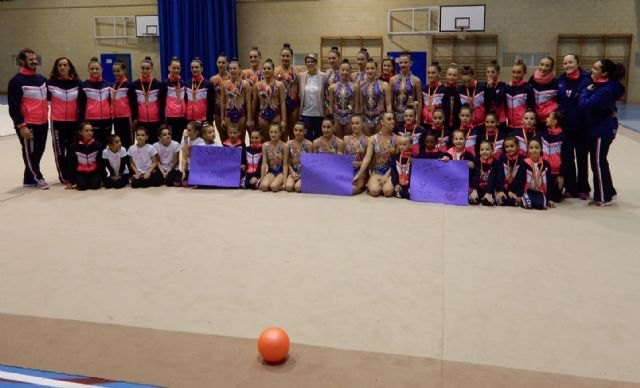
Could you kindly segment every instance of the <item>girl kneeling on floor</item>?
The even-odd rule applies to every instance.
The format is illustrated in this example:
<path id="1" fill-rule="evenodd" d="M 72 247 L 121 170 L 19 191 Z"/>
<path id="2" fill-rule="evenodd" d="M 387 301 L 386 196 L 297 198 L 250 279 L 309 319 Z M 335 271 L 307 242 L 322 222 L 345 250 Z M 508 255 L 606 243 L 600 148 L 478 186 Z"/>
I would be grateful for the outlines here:
<path id="1" fill-rule="evenodd" d="M 102 157 L 103 163 L 109 175 L 104 178 L 104 184 L 105 188 L 115 188 L 117 189 L 125 187 L 129 180 L 129 170 L 128 166 L 129 162 L 129 158 L 127 152 L 121 143 L 121 139 L 117 134 L 112 136 L 108 137 L 108 145 L 102 152 Z"/>
<path id="2" fill-rule="evenodd" d="M 270 141 L 263 144 L 262 179 L 260 183 L 260 189 L 264 192 L 270 191 L 277 192 L 282 190 L 287 178 L 288 172 L 284 167 L 288 165 L 288 156 L 287 147 L 281 139 L 281 130 L 280 126 L 276 124 L 272 124 L 269 129 Z"/>
<path id="3" fill-rule="evenodd" d="M 131 180 L 131 188 L 144 188 L 152 186 L 156 187 L 162 185 L 163 181 L 162 173 L 157 169 L 158 163 L 157 150 L 151 145 L 147 143 L 148 137 L 148 130 L 144 127 L 137 127 L 135 135 L 136 143 L 129 148 L 128 154 L 130 157 L 130 166 L 133 173 Z"/>
<path id="4" fill-rule="evenodd" d="M 101 144 L 94 140 L 94 131 L 92 125 L 87 122 L 80 123 L 79 140 L 71 146 L 69 162 L 69 170 L 68 174 L 70 181 L 66 188 L 69 189 L 76 188 L 81 191 L 89 189 L 95 190 L 100 188 L 102 181 L 102 171 L 100 167 L 101 160 L 99 156 L 101 152 L 102 148 Z"/>

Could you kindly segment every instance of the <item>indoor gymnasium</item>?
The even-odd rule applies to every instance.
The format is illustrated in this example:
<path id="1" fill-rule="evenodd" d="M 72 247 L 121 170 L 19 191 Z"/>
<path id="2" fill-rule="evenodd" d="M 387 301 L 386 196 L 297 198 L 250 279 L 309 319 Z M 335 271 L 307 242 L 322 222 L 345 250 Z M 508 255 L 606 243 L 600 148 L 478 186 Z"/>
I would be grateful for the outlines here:
<path id="1" fill-rule="evenodd" d="M 635 240 L 640 230 L 640 183 L 635 159 L 640 145 L 640 2 L 629 0 L 506 1 L 324 0 L 0 0 L 0 273 L 0 387 L 468 387 L 472 388 L 553 387 L 640 387 L 640 263 Z"/>

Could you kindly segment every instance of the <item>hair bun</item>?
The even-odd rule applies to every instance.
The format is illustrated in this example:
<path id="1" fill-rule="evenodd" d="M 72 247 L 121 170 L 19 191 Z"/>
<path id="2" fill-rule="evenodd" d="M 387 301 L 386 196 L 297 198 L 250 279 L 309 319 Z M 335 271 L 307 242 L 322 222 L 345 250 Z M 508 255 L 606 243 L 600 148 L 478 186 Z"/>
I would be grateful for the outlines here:
<path id="1" fill-rule="evenodd" d="M 335 46 L 332 46 L 330 50 L 331 51 L 339 51 L 339 48 Z"/>
<path id="2" fill-rule="evenodd" d="M 283 43 L 283 48 L 291 48 L 291 45 L 288 43 Z"/>
<path id="3" fill-rule="evenodd" d="M 342 64 L 350 64 L 349 60 L 348 58 L 344 58 L 342 61 Z"/>
<path id="4" fill-rule="evenodd" d="M 441 64 L 437 61 L 433 61 L 430 63 L 434 66 L 438 66 Z"/>
<path id="5" fill-rule="evenodd" d="M 99 62 L 99 59 L 95 56 L 94 56 L 90 58 L 90 61 L 95 62 Z"/>
<path id="6" fill-rule="evenodd" d="M 471 70 L 471 67 L 466 65 L 462 67 L 464 68 L 462 69 L 469 71 L 467 70 Z"/>
<path id="7" fill-rule="evenodd" d="M 171 61 L 180 61 L 179 57 L 175 56 L 172 56 L 171 59 Z"/>
<path id="8" fill-rule="evenodd" d="M 497 63 L 499 62 L 495 59 L 494 59 L 490 61 L 490 64 L 495 65 L 499 64 Z"/>
<path id="9" fill-rule="evenodd" d="M 151 57 L 149 56 L 145 56 L 145 58 L 143 59 L 150 61 L 151 61 Z"/>
<path id="10" fill-rule="evenodd" d="M 250 49 L 253 50 L 254 50 L 258 51 L 258 49 L 259 51 L 258 46 L 254 46 Z"/>

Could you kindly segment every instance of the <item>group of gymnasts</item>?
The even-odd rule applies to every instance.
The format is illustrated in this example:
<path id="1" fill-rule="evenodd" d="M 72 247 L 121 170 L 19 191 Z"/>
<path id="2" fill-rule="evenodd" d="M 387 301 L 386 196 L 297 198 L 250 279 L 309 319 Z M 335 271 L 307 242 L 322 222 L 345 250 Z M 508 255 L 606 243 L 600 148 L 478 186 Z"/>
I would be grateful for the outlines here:
<path id="1" fill-rule="evenodd" d="M 48 79 L 36 73 L 36 52 L 26 48 L 18 54 L 22 67 L 9 84 L 9 110 L 22 144 L 25 165 L 23 185 L 49 188 L 38 167 L 48 133 L 48 99 L 51 103 L 51 129 L 59 181 L 70 188 L 120 187 L 130 182 L 133 188 L 164 184 L 187 186 L 191 147 L 195 145 L 218 145 L 242 147 L 242 186 L 267 191 L 301 191 L 300 154 L 310 152 L 354 155 L 354 194 L 365 190 L 372 196 L 410 197 L 409 175 L 412 157 L 468 161 L 470 172 L 469 202 L 490 205 L 517 205 L 533 208 L 547 208 L 567 197 L 590 199 L 588 168 L 590 156 L 594 188 L 591 206 L 608 206 L 616 194 L 606 157 L 617 130 L 616 102 L 624 93 L 624 67 L 605 58 L 593 64 L 590 72 L 581 69 L 577 54 L 564 56 L 563 73 L 556 78 L 554 58 L 544 57 L 527 81 L 527 66 L 520 60 L 511 67 L 511 82 L 500 81 L 500 66 L 494 61 L 487 65 L 483 80 L 477 80 L 473 68 L 452 64 L 443 70 L 438 62 L 428 66 L 426 86 L 411 71 L 411 57 L 408 52 L 395 59 L 383 58 L 380 65 L 362 48 L 352 65 L 335 46 L 327 53 L 328 71 L 320 71 L 316 54 L 306 55 L 304 67 L 292 66 L 293 48 L 284 43 L 278 67 L 271 59 L 263 60 L 256 46 L 249 51 L 250 68 L 242 69 L 238 60 L 221 53 L 217 58 L 218 74 L 206 79 L 200 58 L 190 60 L 190 80 L 181 80 L 183 62 L 177 57 L 170 60 L 166 81 L 153 78 L 153 63 L 148 56 L 141 63 L 137 80 L 127 80 L 125 63 L 115 62 L 111 68 L 116 82 L 102 80 L 103 69 L 97 58 L 91 58 L 87 66 L 89 78 L 82 82 L 72 62 L 66 57 L 57 58 Z M 90 180 L 84 175 L 98 171 Z"/>

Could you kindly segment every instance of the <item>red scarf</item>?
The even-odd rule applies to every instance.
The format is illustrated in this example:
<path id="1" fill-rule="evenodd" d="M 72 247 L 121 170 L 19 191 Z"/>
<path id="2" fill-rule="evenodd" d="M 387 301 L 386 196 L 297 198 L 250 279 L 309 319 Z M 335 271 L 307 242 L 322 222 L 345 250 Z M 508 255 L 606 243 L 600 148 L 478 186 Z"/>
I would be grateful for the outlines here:
<path id="1" fill-rule="evenodd" d="M 445 83 L 445 87 L 448 88 L 454 88 L 454 90 L 457 86 L 457 83 L 453 82 L 453 83 L 446 82 L 448 83 Z"/>
<path id="2" fill-rule="evenodd" d="M 23 75 L 32 76 L 36 75 L 36 70 L 32 70 L 24 67 L 21 67 L 19 71 L 19 73 Z"/>
<path id="3" fill-rule="evenodd" d="M 201 75 L 195 76 L 193 77 L 193 81 L 196 82 L 200 82 L 202 81 L 204 77 L 200 74 Z"/>
<path id="4" fill-rule="evenodd" d="M 380 75 L 380 79 L 388 83 L 393 75 L 394 74 L 387 74 L 383 73 Z"/>
<path id="5" fill-rule="evenodd" d="M 102 76 L 95 77 L 91 76 L 89 77 L 89 81 L 95 83 L 102 82 L 103 80 Z"/>
<path id="6" fill-rule="evenodd" d="M 59 75 L 58 80 L 72 80 L 76 78 L 71 76 L 62 77 L 64 76 L 60 76 Z"/>
<path id="7" fill-rule="evenodd" d="M 142 76 L 141 74 L 140 78 L 141 82 L 148 82 L 150 83 L 153 79 L 153 77 L 151 76 Z"/>
<path id="8" fill-rule="evenodd" d="M 436 82 L 430 83 L 429 82 L 428 87 L 435 90 L 436 89 L 440 86 L 440 82 L 438 81 L 434 81 Z"/>
<path id="9" fill-rule="evenodd" d="M 412 154 L 412 151 L 410 150 L 406 150 L 408 151 L 401 151 L 400 157 L 403 158 L 411 158 Z"/>
<path id="10" fill-rule="evenodd" d="M 570 73 L 566 73 L 566 75 L 567 79 L 572 80 L 576 80 L 579 78 L 580 74 L 580 73 L 579 69 L 577 69 Z"/>
<path id="11" fill-rule="evenodd" d="M 470 124 L 464 125 L 462 123 L 459 129 L 459 130 L 465 133 L 469 132 L 473 129 L 473 125 Z"/>
<path id="12" fill-rule="evenodd" d="M 592 82 L 596 84 L 598 85 L 601 85 L 609 81 L 608 77 L 601 77 L 597 79 Z"/>
<path id="13" fill-rule="evenodd" d="M 171 74 L 168 75 L 168 80 L 172 82 L 176 82 L 180 81 L 181 78 L 180 75 L 176 75 L 178 76 Z"/>
<path id="14" fill-rule="evenodd" d="M 551 135 L 558 135 L 562 133 L 562 128 L 560 127 L 548 127 L 548 133 Z"/>
<path id="15" fill-rule="evenodd" d="M 526 82 L 523 79 L 519 80 L 513 80 L 512 78 L 511 86 L 520 86 L 524 84 Z"/>
<path id="16" fill-rule="evenodd" d="M 545 75 L 542 75 L 540 71 L 537 68 L 534 72 L 534 79 L 538 84 L 545 85 L 549 84 L 554 79 L 554 75 L 553 71 L 551 71 Z"/>

